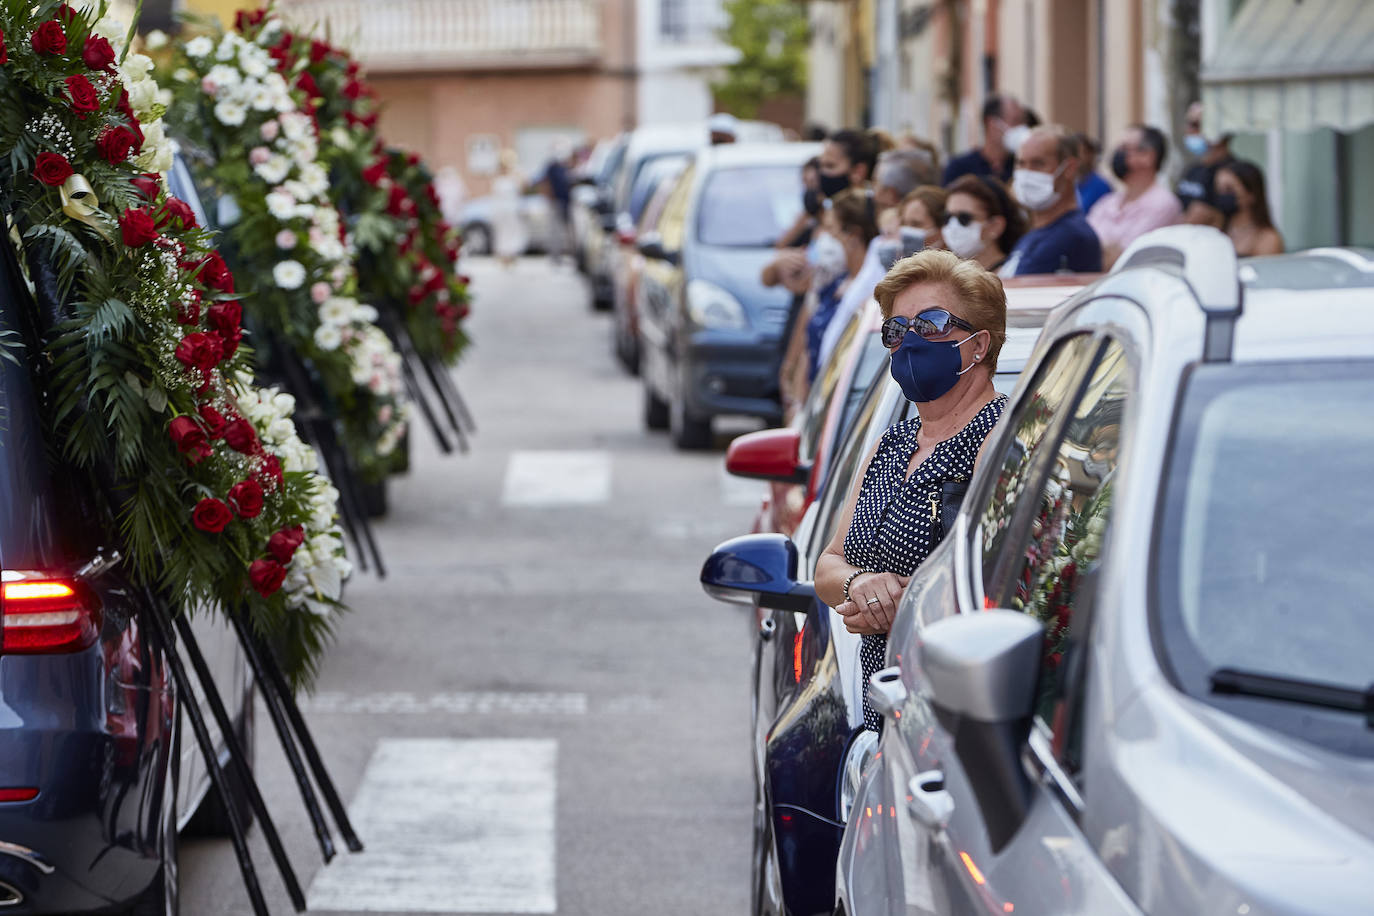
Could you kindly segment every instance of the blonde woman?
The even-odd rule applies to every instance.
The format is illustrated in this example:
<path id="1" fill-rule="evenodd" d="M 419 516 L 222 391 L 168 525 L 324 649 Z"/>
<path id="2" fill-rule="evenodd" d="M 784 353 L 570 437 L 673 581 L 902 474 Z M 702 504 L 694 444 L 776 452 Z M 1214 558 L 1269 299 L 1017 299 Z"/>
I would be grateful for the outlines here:
<path id="1" fill-rule="evenodd" d="M 890 351 L 891 373 L 909 399 L 919 404 L 920 415 L 891 426 L 867 458 L 867 470 L 851 492 L 835 534 L 816 565 L 815 592 L 844 617 L 848 630 L 863 635 L 862 656 L 865 727 L 878 731 L 882 720 L 867 702 L 868 677 L 885 665 L 886 636 L 909 578 L 939 542 L 974 469 L 982 444 L 1000 417 L 1007 401 L 991 384 L 998 356 L 1006 337 L 1006 299 L 1000 279 L 974 260 L 963 260 L 950 251 L 928 249 L 897 262 L 874 292 L 884 317 L 881 337 Z"/>
<path id="2" fill-rule="evenodd" d="M 520 213 L 520 204 L 523 186 L 519 171 L 518 156 L 513 149 L 505 148 L 500 155 L 501 173 L 493 180 L 491 191 L 492 198 L 491 219 L 493 238 L 493 252 L 507 268 L 512 266 L 516 257 L 526 249 L 527 237 Z"/>

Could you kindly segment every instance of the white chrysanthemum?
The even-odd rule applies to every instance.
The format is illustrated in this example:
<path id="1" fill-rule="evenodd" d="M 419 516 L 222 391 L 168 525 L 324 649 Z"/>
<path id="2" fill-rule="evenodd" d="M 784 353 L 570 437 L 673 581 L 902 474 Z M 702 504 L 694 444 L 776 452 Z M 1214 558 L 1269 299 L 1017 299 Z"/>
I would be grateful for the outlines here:
<path id="1" fill-rule="evenodd" d="M 217 60 L 226 62 L 234 59 L 237 52 L 237 47 L 240 43 L 238 37 L 232 33 L 227 33 L 222 39 L 219 45 L 216 49 L 215 54 Z"/>
<path id="2" fill-rule="evenodd" d="M 242 76 L 236 68 L 223 64 L 217 64 L 210 69 L 205 76 L 205 80 L 217 87 L 216 92 L 217 97 L 238 87 L 242 82 Z"/>
<path id="3" fill-rule="evenodd" d="M 191 69 L 183 67 L 176 70 L 173 74 L 173 78 L 179 82 L 190 82 L 196 80 L 196 74 Z"/>
<path id="4" fill-rule="evenodd" d="M 214 42 L 207 36 L 202 35 L 195 38 L 186 43 L 185 50 L 188 56 L 194 59 L 204 58 L 213 52 L 214 48 Z"/>
<path id="5" fill-rule="evenodd" d="M 319 308 L 319 318 L 323 322 L 340 326 L 347 324 L 352 320 L 356 306 L 354 300 L 340 297 L 334 297 L 326 300 Z"/>
<path id="6" fill-rule="evenodd" d="M 158 29 L 154 29 L 145 36 L 145 47 L 151 50 L 156 50 L 160 49 L 168 44 L 170 39 L 166 33 Z"/>
<path id="7" fill-rule="evenodd" d="M 289 160 L 279 154 L 274 154 L 265 161 L 255 166 L 254 170 L 257 175 L 269 184 L 275 185 L 283 181 L 289 173 L 291 167 Z"/>
<path id="8" fill-rule="evenodd" d="M 337 148 L 346 151 L 351 151 L 355 145 L 353 132 L 343 125 L 337 125 L 330 131 L 330 139 L 333 145 Z"/>
<path id="9" fill-rule="evenodd" d="M 314 331 L 314 339 L 317 346 L 326 351 L 336 350 L 342 344 L 342 336 L 338 327 L 331 324 L 322 324 Z"/>
<path id="10" fill-rule="evenodd" d="M 305 281 L 307 275 L 304 267 L 299 262 L 292 260 L 285 260 L 276 264 L 273 269 L 273 280 L 281 288 L 289 290 L 298 289 Z"/>
<path id="11" fill-rule="evenodd" d="M 241 55 L 241 67 L 244 73 L 255 78 L 261 78 L 266 76 L 269 70 L 266 62 L 260 55 L 246 53 Z"/>
<path id="12" fill-rule="evenodd" d="M 280 221 L 289 220 L 295 216 L 296 203 L 293 196 L 279 188 L 268 193 L 265 198 L 269 211 L 273 217 Z"/>
<path id="13" fill-rule="evenodd" d="M 227 126 L 239 126 L 244 123 L 247 113 L 245 107 L 236 102 L 228 101 L 223 101 L 216 104 L 214 114 L 219 121 Z"/>
<path id="14" fill-rule="evenodd" d="M 355 308 L 354 317 L 360 321 L 370 323 L 376 323 L 379 317 L 378 310 L 373 306 L 366 304 L 360 304 Z"/>

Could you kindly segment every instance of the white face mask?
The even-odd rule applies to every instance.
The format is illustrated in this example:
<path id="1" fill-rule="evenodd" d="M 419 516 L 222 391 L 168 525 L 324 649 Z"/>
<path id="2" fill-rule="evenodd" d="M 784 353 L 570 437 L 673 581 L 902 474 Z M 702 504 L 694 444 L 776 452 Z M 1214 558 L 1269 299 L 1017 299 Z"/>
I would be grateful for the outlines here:
<path id="1" fill-rule="evenodd" d="M 819 273 L 829 280 L 846 272 L 847 254 L 843 244 L 832 235 L 826 232 L 820 232 L 816 236 L 808 253 L 808 258 Z"/>
<path id="2" fill-rule="evenodd" d="M 1057 202 L 1059 196 L 1054 187 L 1056 181 L 1063 167 L 1061 163 L 1061 168 L 1052 173 L 1046 173 L 1028 169 L 1017 168 L 1013 173 L 1013 193 L 1020 202 L 1033 212 L 1045 210 Z"/>
<path id="3" fill-rule="evenodd" d="M 1031 128 L 1025 125 L 1019 125 L 1008 128 L 1004 133 L 1003 140 L 1003 147 L 1010 153 L 1015 155 L 1024 141 L 1031 131 Z"/>
<path id="4" fill-rule="evenodd" d="M 966 226 L 961 225 L 957 218 L 951 217 L 944 226 L 941 235 L 949 250 L 961 258 L 975 258 L 986 248 L 986 243 L 981 234 L 984 223 L 975 221 Z"/>

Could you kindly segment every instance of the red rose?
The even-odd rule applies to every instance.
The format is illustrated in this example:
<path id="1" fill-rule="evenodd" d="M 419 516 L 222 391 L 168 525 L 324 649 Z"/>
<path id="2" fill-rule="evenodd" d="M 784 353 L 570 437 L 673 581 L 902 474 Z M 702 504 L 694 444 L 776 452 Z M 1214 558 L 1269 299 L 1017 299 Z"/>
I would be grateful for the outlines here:
<path id="1" fill-rule="evenodd" d="M 242 339 L 243 334 L 241 330 L 236 330 L 229 334 L 220 333 L 220 338 L 223 358 L 226 360 L 230 359 L 237 351 Z"/>
<path id="2" fill-rule="evenodd" d="M 193 465 L 211 453 L 205 432 L 191 417 L 180 416 L 173 419 L 169 426 L 169 434 L 181 454 L 186 455 Z"/>
<path id="3" fill-rule="evenodd" d="M 89 69 L 96 71 L 107 71 L 112 69 L 116 56 L 108 40 L 102 37 L 91 36 L 86 39 L 82 54 L 83 61 Z"/>
<path id="4" fill-rule="evenodd" d="M 232 301 L 220 301 L 212 304 L 208 310 L 207 317 L 209 326 L 223 336 L 231 336 L 241 328 L 242 309 L 238 302 Z"/>
<path id="5" fill-rule="evenodd" d="M 131 156 L 138 151 L 141 144 L 139 137 L 127 127 L 120 126 L 107 129 L 99 136 L 96 146 L 98 154 L 109 163 L 118 164 L 128 161 Z"/>
<path id="6" fill-rule="evenodd" d="M 316 64 L 322 61 L 328 56 L 332 49 L 328 44 L 318 40 L 311 40 L 310 59 L 312 64 Z"/>
<path id="7" fill-rule="evenodd" d="M 241 518 L 248 519 L 255 518 L 261 513 L 264 502 L 264 496 L 262 488 L 255 480 L 249 479 L 240 482 L 231 487 L 227 495 L 228 503 Z"/>
<path id="8" fill-rule="evenodd" d="M 191 300 L 177 303 L 177 316 L 176 320 L 180 324 L 189 326 L 198 324 L 200 319 L 200 313 L 201 309 L 198 301 Z"/>
<path id="9" fill-rule="evenodd" d="M 182 339 L 175 350 L 175 357 L 187 367 L 207 372 L 214 368 L 222 359 L 222 346 L 218 337 L 212 334 L 201 332 L 192 332 Z"/>
<path id="10" fill-rule="evenodd" d="M 414 211 L 414 204 L 406 193 L 404 188 L 399 185 L 393 185 L 390 192 L 388 204 L 388 211 L 391 215 L 399 217 L 407 215 Z"/>
<path id="11" fill-rule="evenodd" d="M 115 109 L 126 116 L 130 121 L 136 121 L 136 117 L 132 109 L 127 89 L 121 89 L 119 98 L 116 104 Z"/>
<path id="12" fill-rule="evenodd" d="M 72 109 L 83 119 L 88 113 L 99 111 L 100 102 L 94 87 L 86 77 L 78 74 L 67 77 L 64 81 Z"/>
<path id="13" fill-rule="evenodd" d="M 199 409 L 198 413 L 204 423 L 209 438 L 218 439 L 223 437 L 227 423 L 225 418 L 215 407 L 208 405 L 202 405 Z"/>
<path id="14" fill-rule="evenodd" d="M 148 173 L 130 179 L 131 183 L 143 198 L 149 201 L 155 200 L 159 194 L 162 187 L 160 178 L 156 175 Z"/>
<path id="15" fill-rule="evenodd" d="M 421 161 L 419 153 L 411 152 L 406 157 L 408 164 L 413 167 L 419 165 Z"/>
<path id="16" fill-rule="evenodd" d="M 285 34 L 278 43 L 268 50 L 268 55 L 278 62 L 280 69 L 285 70 L 289 69 L 292 62 L 290 53 L 293 42 L 293 38 L 290 34 Z"/>
<path id="17" fill-rule="evenodd" d="M 307 71 L 301 73 L 296 81 L 296 87 L 302 90 L 306 95 L 307 99 L 312 100 L 321 97 L 322 94 L 317 83 L 309 72 Z"/>
<path id="18" fill-rule="evenodd" d="M 233 516 L 228 506 L 222 500 L 207 497 L 201 500 L 194 509 L 192 517 L 194 525 L 199 529 L 211 533 L 219 533 L 232 521 Z"/>
<path id="19" fill-rule="evenodd" d="M 264 598 L 269 597 L 280 589 L 286 574 L 285 568 L 274 559 L 257 559 L 250 565 L 249 576 L 252 587 Z"/>
<path id="20" fill-rule="evenodd" d="M 0 31 L 0 66 L 8 62 L 8 57 L 7 48 L 5 43 L 3 31 Z"/>
<path id="21" fill-rule="evenodd" d="M 256 433 L 252 426 L 247 420 L 241 418 L 231 421 L 225 428 L 224 437 L 227 444 L 236 451 L 245 454 L 253 454 L 258 448 L 258 442 Z"/>
<path id="22" fill-rule="evenodd" d="M 268 542 L 267 548 L 269 553 L 280 563 L 284 565 L 290 562 L 296 551 L 304 541 L 305 536 L 303 526 L 298 525 L 290 528 L 283 528 L 272 535 Z"/>
<path id="23" fill-rule="evenodd" d="M 61 2 L 58 6 L 54 14 L 57 20 L 61 21 L 68 25 L 72 24 L 76 17 L 76 12 L 67 2 Z"/>
<path id="24" fill-rule="evenodd" d="M 141 247 L 152 242 L 158 238 L 157 228 L 150 211 L 146 208 L 127 208 L 119 218 L 119 222 L 123 242 L 129 247 L 134 248 Z"/>
<path id="25" fill-rule="evenodd" d="M 31 45 L 36 53 L 53 55 L 64 54 L 67 48 L 67 39 L 61 23 L 51 20 L 41 24 L 34 31 L 31 38 Z"/>
<path id="26" fill-rule="evenodd" d="M 266 16 L 266 9 L 262 8 L 255 10 L 240 10 L 236 13 L 235 20 L 235 27 L 237 31 L 244 32 L 251 28 L 260 24 Z"/>
<path id="27" fill-rule="evenodd" d="M 188 203 L 175 197 L 169 196 L 160 210 L 157 226 L 161 229 L 174 220 L 180 221 L 180 228 L 185 229 L 195 228 L 197 224 L 194 212 Z"/>
<path id="28" fill-rule="evenodd" d="M 73 166 L 62 156 L 54 153 L 42 152 L 37 155 L 33 173 L 34 177 L 45 185 L 56 186 L 63 184 L 74 172 Z"/>
<path id="29" fill-rule="evenodd" d="M 350 100 L 355 101 L 367 94 L 367 90 L 363 83 L 356 79 L 350 79 L 346 84 L 343 90 L 344 96 Z"/>
<path id="30" fill-rule="evenodd" d="M 386 162 L 383 160 L 378 160 L 363 170 L 362 175 L 363 180 L 374 187 L 380 185 L 386 176 Z"/>
<path id="31" fill-rule="evenodd" d="M 196 265 L 200 268 L 198 276 L 200 282 L 207 287 L 225 293 L 234 293 L 233 277 L 222 257 L 218 252 L 211 252 Z"/>
<path id="32" fill-rule="evenodd" d="M 280 461 L 275 455 L 268 454 L 263 457 L 261 466 L 256 476 L 260 483 L 272 489 L 280 489 L 284 484 L 284 476 Z"/>

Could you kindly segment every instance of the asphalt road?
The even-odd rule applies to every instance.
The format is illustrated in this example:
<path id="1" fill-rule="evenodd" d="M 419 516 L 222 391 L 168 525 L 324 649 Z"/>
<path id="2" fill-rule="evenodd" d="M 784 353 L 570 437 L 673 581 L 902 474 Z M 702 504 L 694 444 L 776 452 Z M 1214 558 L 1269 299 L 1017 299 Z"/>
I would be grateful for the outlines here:
<path id="1" fill-rule="evenodd" d="M 531 257 L 509 270 L 474 258 L 473 345 L 455 375 L 480 427 L 468 455 L 442 456 L 425 429 L 415 431 L 412 471 L 390 488 L 390 513 L 376 526 L 390 575 L 356 574 L 345 595 L 351 607 L 305 711 L 369 850 L 323 867 L 305 813 L 261 708 L 256 769 L 314 912 L 644 914 L 744 913 L 748 906 L 751 783 L 748 765 L 748 624 L 743 611 L 705 598 L 695 579 L 712 544 L 748 529 L 759 488 L 723 476 L 721 450 L 685 455 L 642 427 L 640 383 L 622 372 L 611 355 L 608 316 L 589 310 L 583 281 L 572 271 Z M 229 841 L 182 841 L 182 913 L 211 916 L 251 912 Z M 251 846 L 274 914 L 292 911 L 257 828 Z"/>

